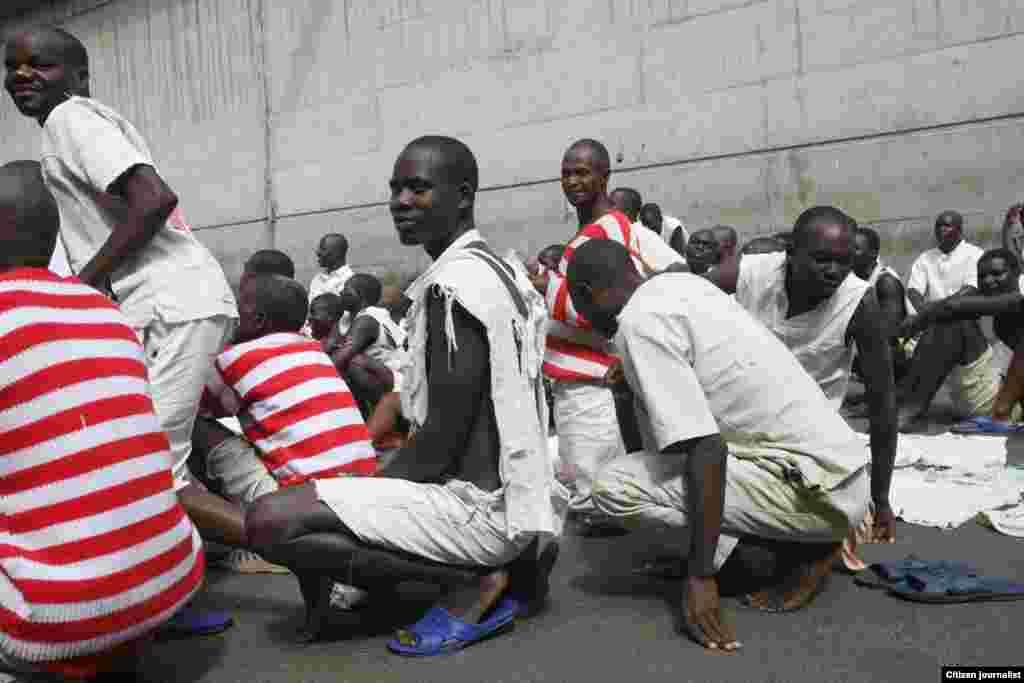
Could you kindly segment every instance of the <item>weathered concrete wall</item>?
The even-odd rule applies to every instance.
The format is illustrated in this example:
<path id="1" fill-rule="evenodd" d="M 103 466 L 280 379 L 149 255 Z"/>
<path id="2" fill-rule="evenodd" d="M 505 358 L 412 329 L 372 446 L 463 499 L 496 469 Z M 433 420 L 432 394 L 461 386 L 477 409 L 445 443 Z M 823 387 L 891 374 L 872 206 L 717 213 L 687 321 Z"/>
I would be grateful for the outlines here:
<path id="1" fill-rule="evenodd" d="M 297 0 L 283 4 L 262 0 L 93 0 L 70 4 L 55 2 L 23 21 L 60 20 L 85 39 L 94 55 L 95 95 L 128 113 L 152 140 L 165 172 L 185 199 L 187 212 L 233 276 L 248 253 L 271 243 L 293 254 L 303 280 L 312 276 L 314 242 L 328 229 L 349 234 L 355 264 L 378 269 L 415 267 L 425 261 L 419 252 L 398 248 L 386 213 L 387 179 L 395 156 L 409 139 L 424 133 L 451 133 L 468 141 L 481 163 L 480 223 L 501 247 L 531 251 L 572 234 L 573 224 L 556 182 L 561 153 L 576 137 L 603 139 L 615 157 L 613 184 L 631 185 L 692 226 L 731 222 L 747 235 L 782 228 L 813 203 L 836 203 L 882 231 L 889 260 L 904 271 L 913 253 L 929 243 L 931 220 L 943 208 L 956 208 L 968 215 L 968 233 L 988 243 L 1007 204 L 1018 196 L 1024 116 L 1024 91 L 1016 64 L 1024 49 L 1024 4 L 1013 0 L 605 0 Z M 0 139 L 5 158 L 32 154 L 34 131 L 8 107 L 0 107 Z"/>

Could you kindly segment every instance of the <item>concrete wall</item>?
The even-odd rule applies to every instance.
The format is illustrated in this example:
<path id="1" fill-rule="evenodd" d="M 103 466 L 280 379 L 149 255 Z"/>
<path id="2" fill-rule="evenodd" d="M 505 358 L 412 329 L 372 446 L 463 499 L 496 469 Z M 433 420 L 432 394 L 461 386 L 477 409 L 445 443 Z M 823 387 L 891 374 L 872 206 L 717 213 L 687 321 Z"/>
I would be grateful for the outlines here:
<path id="1" fill-rule="evenodd" d="M 946 207 L 963 211 L 975 241 L 991 242 L 1005 206 L 1024 192 L 1018 155 L 1024 136 L 1024 91 L 1017 66 L 1024 51 L 1024 4 L 1014 0 L 492 0 L 112 0 L 53 1 L 4 27 L 9 31 L 26 24 L 56 20 L 83 38 L 92 52 L 94 95 L 128 114 L 151 140 L 162 170 L 182 197 L 191 221 L 234 278 L 247 254 L 271 244 L 291 253 L 305 281 L 315 272 L 312 252 L 321 233 L 335 229 L 350 236 L 353 263 L 376 271 L 422 266 L 422 253 L 398 247 L 386 212 L 387 181 L 394 158 L 408 140 L 423 133 L 446 133 L 465 138 L 480 159 L 483 190 L 478 199 L 479 221 L 499 247 L 531 251 L 571 235 L 574 226 L 556 181 L 562 151 L 580 136 L 601 138 L 615 155 L 613 185 L 631 185 L 692 227 L 731 222 L 745 235 L 782 229 L 807 205 L 833 202 L 881 230 L 889 260 L 905 271 L 913 254 L 929 243 L 932 217 Z M 0 106 L 0 147 L 2 160 L 35 155 L 36 131 L 8 105 Z"/>

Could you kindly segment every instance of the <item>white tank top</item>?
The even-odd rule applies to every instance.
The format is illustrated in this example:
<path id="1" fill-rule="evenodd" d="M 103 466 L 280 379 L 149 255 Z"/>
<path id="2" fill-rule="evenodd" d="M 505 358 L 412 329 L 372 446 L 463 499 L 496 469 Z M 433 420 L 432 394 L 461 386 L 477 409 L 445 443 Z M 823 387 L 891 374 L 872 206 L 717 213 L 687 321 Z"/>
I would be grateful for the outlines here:
<path id="1" fill-rule="evenodd" d="M 364 309 L 357 314 L 355 318 L 368 317 L 378 322 L 379 326 L 378 336 L 367 350 L 366 354 L 396 372 L 400 370 L 405 351 L 405 345 L 406 335 L 399 325 L 395 323 L 386 309 L 376 306 L 371 306 Z"/>
<path id="2" fill-rule="evenodd" d="M 789 303 L 785 290 L 786 253 L 779 253 L 744 256 L 741 261 L 736 296 L 739 303 L 752 315 L 763 323 L 792 351 L 806 371 L 816 380 L 831 404 L 838 410 L 845 396 L 855 350 L 853 342 L 847 343 L 847 331 L 852 317 L 870 286 L 851 272 L 831 297 L 811 310 L 787 319 Z"/>

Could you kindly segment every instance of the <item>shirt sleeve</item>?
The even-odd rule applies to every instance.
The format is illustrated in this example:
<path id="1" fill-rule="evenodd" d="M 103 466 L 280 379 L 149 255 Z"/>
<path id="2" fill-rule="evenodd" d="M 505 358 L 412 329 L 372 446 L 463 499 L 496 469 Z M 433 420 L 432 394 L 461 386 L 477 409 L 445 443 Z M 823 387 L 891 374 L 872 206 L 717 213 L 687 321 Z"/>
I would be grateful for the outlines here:
<path id="1" fill-rule="evenodd" d="M 907 289 L 914 289 L 927 299 L 927 275 L 925 266 L 920 256 L 912 265 L 909 277 L 907 283 Z"/>
<path id="2" fill-rule="evenodd" d="M 671 332 L 660 316 L 650 313 L 620 321 L 620 327 L 615 341 L 616 349 L 623 354 L 623 365 L 627 380 L 636 397 L 642 404 L 649 421 L 650 434 L 659 452 L 678 442 L 719 433 L 719 428 L 692 364 L 692 343 L 685 335 Z"/>
<path id="3" fill-rule="evenodd" d="M 138 165 L 152 165 L 151 159 L 134 145 L 116 123 L 88 108 L 74 102 L 64 104 L 65 111 L 60 112 L 53 123 L 53 134 L 58 156 L 68 171 L 98 191 L 107 192 L 112 184 L 127 171 Z"/>
<path id="4" fill-rule="evenodd" d="M 200 411 L 206 415 L 218 418 L 238 416 L 242 403 L 234 390 L 225 383 L 218 367 L 214 362 L 208 371 L 200 405 Z"/>

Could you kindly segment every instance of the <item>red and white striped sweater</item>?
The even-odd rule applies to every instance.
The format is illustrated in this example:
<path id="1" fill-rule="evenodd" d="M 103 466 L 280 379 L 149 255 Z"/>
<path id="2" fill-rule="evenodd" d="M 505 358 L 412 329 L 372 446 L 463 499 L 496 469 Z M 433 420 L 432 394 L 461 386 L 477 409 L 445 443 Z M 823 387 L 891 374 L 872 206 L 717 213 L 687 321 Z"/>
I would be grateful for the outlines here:
<path id="1" fill-rule="evenodd" d="M 160 429 L 151 400 L 142 347 L 121 312 L 104 297 L 75 278 L 62 278 L 46 270 L 24 268 L 0 273 L 0 567 L 0 651 L 18 660 L 47 664 L 107 651 L 152 630 L 179 609 L 199 587 L 205 569 L 200 540 L 174 493 L 168 438 Z"/>
<path id="2" fill-rule="evenodd" d="M 565 248 L 558 273 L 551 273 L 545 298 L 548 306 L 550 317 L 555 323 L 549 327 L 543 370 L 546 377 L 558 381 L 593 381 L 602 379 L 614 360 L 611 355 L 574 342 L 568 338 L 571 331 L 565 328 L 590 329 L 590 324 L 572 306 L 565 277 L 573 254 L 584 243 L 592 239 L 610 239 L 626 246 L 635 256 L 639 256 L 639 246 L 628 218 L 620 212 L 612 210 L 594 222 L 583 227 Z"/>
<path id="3" fill-rule="evenodd" d="M 230 347 L 217 357 L 204 394 L 204 408 L 219 416 L 237 415 L 246 437 L 255 445 L 272 476 L 283 486 L 346 474 L 373 474 L 376 470 L 376 454 L 367 428 L 350 390 L 319 343 L 296 333 L 276 333 Z"/>

